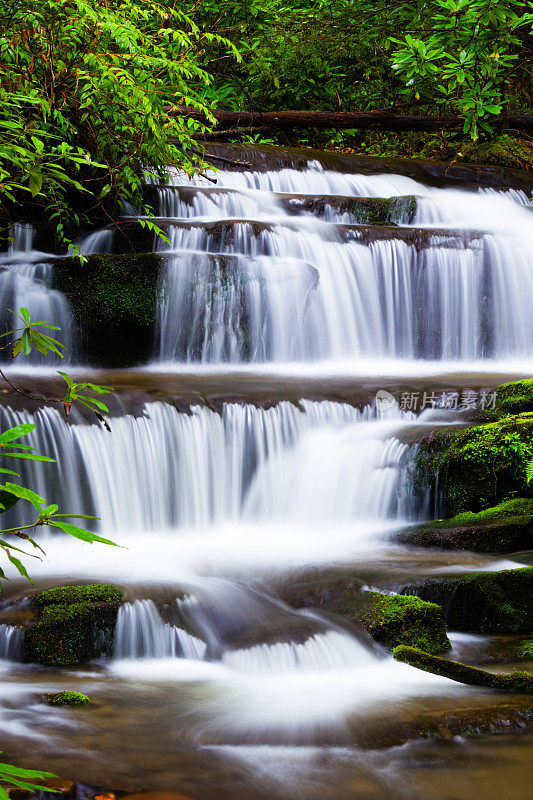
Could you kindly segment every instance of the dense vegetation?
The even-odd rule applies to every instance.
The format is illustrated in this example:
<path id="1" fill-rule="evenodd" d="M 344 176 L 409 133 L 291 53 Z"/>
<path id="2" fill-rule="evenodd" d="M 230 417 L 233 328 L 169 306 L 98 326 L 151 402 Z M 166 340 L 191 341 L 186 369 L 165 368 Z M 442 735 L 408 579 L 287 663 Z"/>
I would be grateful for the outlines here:
<path id="1" fill-rule="evenodd" d="M 215 33 L 200 33 L 195 23 L 172 4 L 131 0 L 112 2 L 104 0 L 6 0 L 0 12 L 0 181 L 4 204 L 23 199 L 28 207 L 32 199 L 39 205 L 45 205 L 50 218 L 56 220 L 60 234 L 71 219 L 77 222 L 77 211 L 109 210 L 106 198 L 113 202 L 120 196 L 138 202 L 140 184 L 147 174 L 162 175 L 173 165 L 190 172 L 202 165 L 201 157 L 194 151 L 192 137 L 206 127 L 192 121 L 185 125 L 168 115 L 165 108 L 172 102 L 203 109 L 201 91 L 209 82 L 209 76 L 202 66 L 201 51 L 206 42 L 231 50 Z"/>
<path id="2" fill-rule="evenodd" d="M 499 113 L 525 111 L 532 107 L 530 3 L 523 0 L 447 0 L 404 2 L 357 0 L 226 0 L 198 0 L 145 2 L 141 0 L 6 0 L 0 11 L 0 207 L 5 215 L 21 198 L 39 214 L 43 205 L 62 235 L 81 213 L 115 215 L 119 197 L 140 203 L 140 185 L 147 173 L 164 178 L 169 165 L 192 171 L 204 165 L 197 142 L 210 126 L 209 108 L 263 110 L 287 109 L 360 110 L 394 107 L 399 113 L 456 113 L 465 121 L 460 139 L 491 135 Z M 317 143 L 349 142 L 364 150 L 366 136 L 329 131 Z M 207 124 L 169 114 L 173 105 L 205 110 Z M 299 133 L 299 141 L 316 142 L 316 138 Z M 396 135 L 391 146 L 400 147 Z"/>

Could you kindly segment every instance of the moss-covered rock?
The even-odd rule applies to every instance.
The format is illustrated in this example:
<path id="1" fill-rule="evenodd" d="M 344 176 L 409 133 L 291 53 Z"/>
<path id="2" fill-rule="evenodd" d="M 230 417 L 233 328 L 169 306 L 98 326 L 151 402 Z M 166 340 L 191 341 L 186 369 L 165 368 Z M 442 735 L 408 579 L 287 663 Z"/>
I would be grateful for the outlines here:
<path id="1" fill-rule="evenodd" d="M 87 356 L 94 366 L 130 366 L 147 360 L 152 354 L 157 303 L 160 291 L 161 255 L 156 253 L 129 253 L 120 255 L 96 254 L 87 256 L 87 261 L 82 264 L 79 259 L 70 257 L 57 262 L 53 274 L 53 288 L 62 292 L 68 297 L 74 312 L 75 319 L 81 330 L 83 340 L 87 342 Z"/>
<path id="2" fill-rule="evenodd" d="M 46 590 L 38 594 L 33 598 L 33 602 L 40 607 L 47 607 L 51 606 L 99 602 L 120 603 L 123 598 L 123 591 L 115 586 L 107 584 L 93 584 L 89 585 L 82 585 L 57 587 Z"/>
<path id="3" fill-rule="evenodd" d="M 525 465 L 533 446 L 533 414 L 509 415 L 496 421 L 465 428 L 444 428 L 436 431 L 421 443 L 416 457 L 415 480 L 420 487 L 445 487 L 444 514 L 451 517 L 464 511 L 480 512 L 487 506 L 499 504 L 515 492 L 526 497 L 532 496 L 532 485 L 527 485 Z"/>
<path id="4" fill-rule="evenodd" d="M 60 706 L 78 706 L 90 704 L 91 700 L 87 695 L 73 691 L 62 691 L 60 692 L 44 694 L 42 700 L 45 704 Z"/>
<path id="5" fill-rule="evenodd" d="M 493 688 L 516 693 L 533 694 L 533 676 L 524 671 L 516 671 L 504 675 L 495 673 L 429 654 L 418 648 L 401 645 L 394 649 L 393 654 L 395 659 L 425 671 L 433 673 L 464 684 Z"/>
<path id="6" fill-rule="evenodd" d="M 431 602 L 436 602 L 445 609 L 447 626 L 452 629 L 478 633 L 500 633 L 529 634 L 533 629 L 533 567 L 526 567 L 517 569 L 494 572 L 477 572 L 459 576 L 436 578 L 432 578 L 403 588 L 404 594 L 415 595 Z"/>
<path id="7" fill-rule="evenodd" d="M 451 646 L 447 637 L 443 609 L 435 603 L 422 601 L 418 598 L 398 595 L 386 595 L 376 592 L 369 592 L 360 619 L 361 623 L 376 640 L 390 649 L 400 643 L 419 647 L 431 653 L 438 653 L 448 650 Z"/>
<path id="8" fill-rule="evenodd" d="M 530 170 L 533 162 L 533 146 L 531 142 L 508 134 L 502 134 L 489 140 L 475 143 L 468 143 L 461 148 L 464 160 L 473 164 L 493 164 L 499 166 L 522 170 Z"/>
<path id="9" fill-rule="evenodd" d="M 448 549 L 461 549 L 489 553 L 510 553 L 530 549 L 533 544 L 533 498 L 515 498 L 479 512 L 464 512 L 448 519 L 438 520 L 420 525 L 412 526 L 398 532 L 395 536 L 396 541 L 415 546 Z"/>
<path id="10" fill-rule="evenodd" d="M 497 387 L 496 404 L 497 411 L 504 414 L 517 414 L 525 412 L 533 412 L 533 379 L 527 379 L 519 381 L 507 383 Z"/>
<path id="11" fill-rule="evenodd" d="M 83 663 L 93 658 L 112 655 L 114 631 L 118 609 L 123 595 L 122 591 L 116 587 L 107 585 L 60 587 L 42 592 L 34 598 L 33 602 L 39 613 L 24 629 L 23 646 L 23 660 L 55 666 L 68 666 Z"/>
<path id="12" fill-rule="evenodd" d="M 350 622 L 361 625 L 378 642 L 386 647 L 391 648 L 401 643 L 424 648 L 427 652 L 438 653 L 450 649 L 451 645 L 447 637 L 443 609 L 434 603 L 425 602 L 418 598 L 363 590 L 354 582 L 316 589 L 289 601 L 296 605 L 314 606 Z"/>

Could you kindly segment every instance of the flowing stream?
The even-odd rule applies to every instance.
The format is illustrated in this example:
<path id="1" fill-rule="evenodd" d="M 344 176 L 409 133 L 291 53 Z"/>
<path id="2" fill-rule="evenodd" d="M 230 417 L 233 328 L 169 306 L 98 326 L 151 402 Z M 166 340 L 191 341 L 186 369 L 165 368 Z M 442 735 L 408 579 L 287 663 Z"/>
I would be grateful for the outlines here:
<path id="1" fill-rule="evenodd" d="M 479 386 L 492 387 L 492 372 L 526 373 L 533 340 L 533 236 L 529 200 L 523 192 L 463 191 L 431 188 L 402 175 L 342 174 L 311 160 L 306 168 L 216 172 L 216 187 L 203 177 L 190 181 L 175 173 L 170 184 L 155 188 L 160 218 L 171 244 L 156 239 L 153 246 L 164 253 L 152 360 L 141 368 L 145 392 L 135 394 L 135 408 L 119 399 L 108 430 L 74 410 L 67 423 L 56 408 L 2 404 L 1 429 L 33 420 L 37 428 L 26 441 L 57 460 L 57 465 L 28 462 L 21 471 L 28 486 L 64 510 L 97 516 L 87 524 L 122 547 L 89 546 L 50 531 L 38 537 L 48 555 L 31 567 L 38 588 L 70 581 L 114 581 L 128 593 L 117 619 L 113 659 L 64 673 L 21 664 L 20 630 L 12 624 L 0 626 L 0 730 L 22 744 L 31 740 L 38 764 L 104 786 L 111 778 L 143 787 L 170 789 L 208 800 L 289 798 L 466 799 L 452 790 L 468 765 L 466 746 L 454 741 L 453 759 L 432 743 L 387 747 L 391 728 L 419 724 L 419 716 L 489 703 L 484 693 L 397 663 L 358 628 L 309 609 L 295 609 L 285 601 L 287 589 L 323 576 L 355 576 L 369 588 L 393 589 L 404 579 L 442 572 L 515 566 L 517 562 L 466 553 L 422 552 L 392 543 L 394 530 L 437 514 L 433 499 L 412 484 L 412 466 L 420 433 L 462 419 L 459 413 L 430 407 L 418 416 L 393 396 L 366 404 L 324 398 L 330 376 L 343 371 L 355 377 L 384 363 L 406 376 L 472 369 L 485 376 Z M 31 229 L 17 227 L 11 247 L 0 259 L 1 309 L 28 306 L 33 317 L 60 325 L 70 345 L 73 326 L 69 300 L 50 288 L 55 257 L 34 250 Z M 314 399 L 294 398 L 260 404 L 240 395 L 234 375 L 259 368 L 274 376 L 296 372 L 309 364 L 324 387 Z M 202 394 L 184 410 L 171 396 L 153 397 L 149 391 L 155 373 L 198 374 L 220 372 L 227 394 L 215 408 Z M 97 701 L 92 711 L 60 710 L 37 705 L 36 695 L 49 687 L 81 689 Z M 398 198 L 396 217 L 380 228 L 362 219 L 354 198 Z M 113 253 L 117 235 L 111 228 L 92 233 L 81 242 L 83 252 Z M 483 800 L 499 799 L 501 791 L 481 746 Z M 413 774 L 413 763 L 441 764 L 440 786 Z M 17 580 L 2 609 L 24 597 L 27 587 Z M 22 520 L 12 509 L 3 519 Z M 89 364 L 79 374 L 95 374 Z"/>

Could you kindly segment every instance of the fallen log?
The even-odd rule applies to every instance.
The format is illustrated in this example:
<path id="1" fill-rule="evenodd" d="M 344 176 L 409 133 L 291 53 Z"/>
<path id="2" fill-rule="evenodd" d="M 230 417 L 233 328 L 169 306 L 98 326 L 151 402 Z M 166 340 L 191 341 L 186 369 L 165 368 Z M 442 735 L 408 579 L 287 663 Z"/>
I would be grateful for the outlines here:
<path id="1" fill-rule="evenodd" d="M 533 694 L 533 676 L 524 671 L 516 671 L 506 674 L 495 674 L 482 669 L 462 664 L 458 662 L 429 654 L 417 648 L 399 644 L 393 651 L 394 658 L 398 661 L 408 664 L 418 669 L 451 679 L 451 680 L 469 685 L 485 687 L 516 693 Z"/>
<path id="2" fill-rule="evenodd" d="M 277 131 L 312 128 L 317 129 L 340 129 L 383 130 L 397 132 L 406 131 L 437 132 L 443 130 L 451 130 L 462 129 L 463 121 L 460 117 L 453 115 L 436 116 L 396 114 L 393 110 L 337 112 L 305 110 L 259 111 L 234 111 L 215 109 L 210 111 L 217 123 L 216 133 L 230 129 L 240 129 L 241 133 L 246 132 L 246 128 L 260 128 L 264 130 Z M 533 115 L 510 115 L 492 118 L 491 123 L 498 128 L 510 128 L 522 131 L 533 131 Z M 202 111 L 186 106 L 180 106 L 169 109 L 169 114 L 187 119 L 193 119 L 208 125 L 208 121 Z"/>

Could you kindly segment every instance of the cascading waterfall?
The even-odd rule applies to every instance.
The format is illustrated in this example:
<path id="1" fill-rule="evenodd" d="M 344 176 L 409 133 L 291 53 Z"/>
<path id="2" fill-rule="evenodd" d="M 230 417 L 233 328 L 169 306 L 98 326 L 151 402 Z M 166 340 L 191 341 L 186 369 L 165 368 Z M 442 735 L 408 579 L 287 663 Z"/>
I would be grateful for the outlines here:
<path id="1" fill-rule="evenodd" d="M 286 606 L 282 589 L 321 571 L 344 577 L 347 569 L 370 585 L 380 570 L 396 570 L 405 552 L 387 538 L 391 530 L 428 514 L 427 501 L 411 488 L 410 473 L 417 445 L 407 444 L 426 422 L 394 408 L 367 407 L 361 411 L 344 402 L 297 400 L 262 408 L 248 403 L 222 402 L 218 411 L 199 402 L 184 413 L 165 401 L 137 402 L 135 413 L 110 416 L 111 431 L 85 421 L 74 408 L 67 422 L 54 407 L 30 412 L 0 407 L 1 429 L 33 420 L 38 424 L 25 441 L 59 463 L 26 462 L 21 469 L 21 481 L 65 512 L 93 514 L 100 519 L 86 523 L 125 548 L 90 547 L 51 530 L 36 533 L 48 555 L 32 569 L 38 579 L 109 581 L 128 587 L 128 600 L 118 609 L 113 660 L 93 675 L 110 675 L 120 703 L 150 686 L 157 720 L 172 715 L 171 735 L 155 731 L 159 758 L 183 723 L 195 743 L 221 745 L 351 743 L 364 710 L 376 706 L 387 716 L 402 698 L 463 691 L 457 686 L 395 662 L 353 626 L 341 627 L 325 614 Z M 311 162 L 306 169 L 215 173 L 216 186 L 201 175 L 190 182 L 175 173 L 171 185 L 149 187 L 171 246 L 156 240 L 156 249 L 164 253 L 154 359 L 159 371 L 181 364 L 230 365 L 349 361 L 351 371 L 358 361 L 390 359 L 466 362 L 529 356 L 532 339 L 533 253 L 526 194 L 437 190 L 397 175 L 344 175 Z M 68 302 L 50 289 L 53 267 L 44 255 L 34 253 L 31 229 L 16 229 L 13 246 L 0 263 L 0 291 L 4 306 L 28 306 L 33 316 L 69 328 Z M 364 224 L 345 198 L 404 198 L 415 195 L 417 209 L 383 227 Z M 18 661 L 23 646 L 19 627 L 0 625 L 0 660 Z M 113 228 L 94 232 L 81 243 L 83 252 L 111 253 L 118 244 Z M 24 522 L 22 503 L 4 515 L 4 524 Z M 128 730 L 140 730 L 132 713 L 127 720 Z M 121 725 L 118 713 L 106 733 Z M 426 563 L 441 563 L 433 552 Z"/>
<path id="2" fill-rule="evenodd" d="M 160 362 L 225 364 L 391 358 L 460 361 L 528 357 L 533 331 L 533 321 L 529 311 L 533 289 L 533 261 L 529 211 L 521 207 L 522 196 L 431 189 L 401 176 L 347 175 L 315 168 L 302 171 L 216 173 L 220 189 L 206 189 L 202 178 L 196 179 L 198 194 L 189 184 L 185 201 L 168 187 L 159 189 L 161 212 L 177 224 L 169 226 L 170 248 L 159 239 L 154 246 L 171 254 L 164 268 L 157 331 L 157 357 Z M 338 225 L 347 221 L 346 213 L 334 214 L 330 206 L 323 219 L 290 216 L 272 191 L 371 197 L 412 194 L 417 196 L 416 226 L 451 228 L 448 236 L 441 230 L 412 244 L 390 231 L 368 244 L 358 240 L 357 227 L 351 233 Z M 208 220 L 223 220 L 222 227 Z"/>
<path id="3" fill-rule="evenodd" d="M 404 517 L 410 504 L 402 479 L 408 446 L 400 443 L 394 434 L 412 417 L 394 409 L 381 416 L 368 407 L 362 412 L 345 403 L 301 401 L 300 408 L 285 400 L 270 410 L 232 403 L 225 404 L 220 414 L 200 406 L 193 406 L 188 416 L 167 404 L 156 402 L 145 405 L 143 416 L 125 415 L 112 420 L 111 433 L 96 425 L 66 424 L 57 410 L 46 408 L 36 414 L 37 430 L 28 437 L 40 452 L 56 457 L 60 466 L 31 461 L 25 465 L 24 478 L 43 497 L 53 497 L 67 510 L 81 509 L 100 517 L 103 531 L 167 530 L 181 527 L 196 528 L 227 522 L 273 522 L 286 520 L 347 523 L 355 519 Z M 5 428 L 29 420 L 27 413 L 1 409 L 2 423 Z M 67 472 L 71 479 L 62 483 L 60 475 Z"/>

